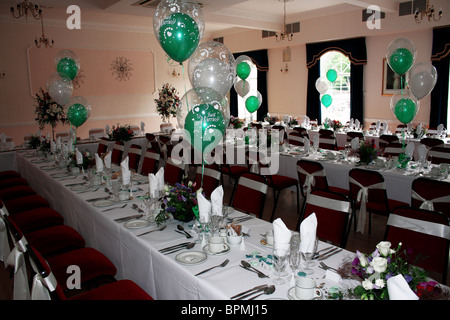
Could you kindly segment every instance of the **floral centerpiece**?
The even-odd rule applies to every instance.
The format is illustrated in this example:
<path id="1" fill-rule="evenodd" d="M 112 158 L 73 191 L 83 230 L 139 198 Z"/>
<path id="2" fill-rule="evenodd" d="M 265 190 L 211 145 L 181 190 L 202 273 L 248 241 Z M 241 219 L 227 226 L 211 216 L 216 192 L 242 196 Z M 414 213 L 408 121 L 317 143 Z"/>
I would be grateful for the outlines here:
<path id="1" fill-rule="evenodd" d="M 161 207 L 162 209 L 155 219 L 159 223 L 160 223 L 166 220 L 170 213 L 173 217 L 173 218 L 180 221 L 187 222 L 192 220 L 194 216 L 193 207 L 197 206 L 197 193 L 191 188 L 195 186 L 191 181 L 187 185 L 179 183 L 176 183 L 173 187 L 166 185 L 164 187 L 164 194 Z"/>
<path id="2" fill-rule="evenodd" d="M 28 142 L 28 147 L 34 149 L 35 149 L 41 145 L 41 140 L 39 135 L 37 134 L 31 136 Z"/>
<path id="3" fill-rule="evenodd" d="M 112 126 L 111 131 L 107 133 L 108 135 L 108 139 L 112 141 L 116 141 L 125 142 L 130 140 L 134 135 L 134 133 L 130 125 L 126 125 L 122 126 L 119 124 Z"/>
<path id="4" fill-rule="evenodd" d="M 363 163 L 368 164 L 377 158 L 377 153 L 374 138 L 369 141 L 366 140 L 360 141 L 360 145 L 357 151 L 358 154 L 360 159 L 360 163 Z"/>
<path id="5" fill-rule="evenodd" d="M 45 139 L 38 145 L 40 146 L 39 150 L 43 153 L 45 154 L 50 153 L 51 149 L 51 144 L 49 140 L 45 140 Z"/>
<path id="6" fill-rule="evenodd" d="M 426 274 L 422 269 L 409 265 L 406 260 L 406 251 L 400 251 L 402 245 L 401 242 L 395 250 L 391 248 L 391 243 L 387 241 L 382 241 L 376 246 L 376 250 L 371 255 L 366 255 L 358 251 L 356 256 L 352 264 L 352 273 L 358 275 L 362 280 L 361 285 L 353 289 L 353 293 L 357 296 L 364 300 L 384 300 L 389 299 L 389 296 L 386 282 L 389 278 L 400 274 L 404 277 L 411 289 L 416 293 L 423 294 L 424 290 L 428 290 L 428 285 L 434 288 L 435 284 L 426 282 Z"/>
<path id="7" fill-rule="evenodd" d="M 244 125 L 244 121 L 238 118 L 239 117 L 230 116 L 230 122 L 229 124 L 231 128 L 236 129 L 242 128 Z"/>
<path id="8" fill-rule="evenodd" d="M 36 115 L 35 120 L 38 124 L 40 129 L 43 130 L 46 125 L 51 125 L 52 131 L 52 137 L 54 141 L 54 129 L 60 121 L 63 125 L 69 123 L 64 111 L 64 108 L 53 100 L 47 92 L 40 88 L 39 93 L 35 94 L 35 98 L 34 99 L 36 103 L 35 108 L 35 113 Z"/>
<path id="9" fill-rule="evenodd" d="M 297 126 L 299 124 L 297 120 L 294 118 L 292 118 L 288 123 L 288 125 L 292 127 L 293 126 Z"/>
<path id="10" fill-rule="evenodd" d="M 156 108 L 158 113 L 161 117 L 164 123 L 165 122 L 169 121 L 170 116 L 176 117 L 177 113 L 177 109 L 180 103 L 180 98 L 178 97 L 178 93 L 175 88 L 167 83 L 163 85 L 162 89 L 159 89 L 159 98 L 154 100 L 156 104 Z"/>
<path id="11" fill-rule="evenodd" d="M 419 139 L 420 139 L 425 135 L 427 134 L 428 128 L 429 127 L 419 126 L 421 125 L 416 125 L 416 126 L 411 128 L 412 132 L 414 138 Z"/>
<path id="12" fill-rule="evenodd" d="M 95 166 L 95 158 L 88 152 L 83 152 L 82 155 L 83 155 L 83 159 L 82 168 L 86 170 L 87 169 L 92 167 Z M 80 166 L 77 164 L 76 154 L 75 152 L 71 152 L 69 155 L 68 163 L 69 163 L 68 167 L 76 167 Z"/>
<path id="13" fill-rule="evenodd" d="M 330 124 L 331 128 L 335 131 L 336 131 L 344 126 L 342 124 L 339 120 L 332 120 Z"/>
<path id="14" fill-rule="evenodd" d="M 273 115 L 270 115 L 269 113 L 264 117 L 264 121 L 267 121 L 270 125 L 274 125 L 275 123 L 279 121 L 278 117 Z"/>

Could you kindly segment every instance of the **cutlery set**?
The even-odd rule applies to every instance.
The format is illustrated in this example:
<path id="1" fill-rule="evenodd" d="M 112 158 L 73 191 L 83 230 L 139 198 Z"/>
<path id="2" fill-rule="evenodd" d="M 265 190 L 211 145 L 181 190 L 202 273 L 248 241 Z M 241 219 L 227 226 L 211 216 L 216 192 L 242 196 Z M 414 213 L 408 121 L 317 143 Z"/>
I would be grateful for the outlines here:
<path id="1" fill-rule="evenodd" d="M 223 261 L 220 265 L 214 266 L 205 270 L 202 271 L 196 274 L 195 276 L 197 276 L 207 272 L 215 268 L 220 267 L 224 267 L 228 264 L 229 260 L 230 259 L 225 259 L 227 260 Z"/>
<path id="2" fill-rule="evenodd" d="M 194 242 L 187 242 L 183 243 L 165 248 L 159 250 L 159 252 L 160 252 L 166 255 L 166 254 L 170 254 L 184 249 L 190 249 L 194 247 L 196 243 Z"/>
<path id="3" fill-rule="evenodd" d="M 259 279 L 260 278 L 268 278 L 270 277 L 266 275 L 252 266 L 247 261 L 243 260 L 242 260 L 240 265 L 239 266 L 249 271 L 256 272 L 254 273 L 258 274 Z"/>
<path id="4" fill-rule="evenodd" d="M 316 252 L 315 256 L 312 258 L 320 261 L 326 259 L 331 256 L 336 254 L 342 251 L 344 249 L 337 247 L 329 247 L 325 248 Z"/>
<path id="5" fill-rule="evenodd" d="M 159 228 L 148 231 L 137 235 L 137 236 L 141 236 L 144 235 L 157 231 L 163 231 L 167 226 L 165 225 Z"/>
<path id="6" fill-rule="evenodd" d="M 270 285 L 264 284 L 266 285 L 261 285 L 240 293 L 230 298 L 232 300 L 241 300 L 245 298 L 249 297 L 257 293 L 261 292 L 263 292 L 249 299 L 250 300 L 252 300 L 258 297 L 263 294 L 271 294 L 276 291 L 275 290 L 275 286 L 274 285 Z"/>

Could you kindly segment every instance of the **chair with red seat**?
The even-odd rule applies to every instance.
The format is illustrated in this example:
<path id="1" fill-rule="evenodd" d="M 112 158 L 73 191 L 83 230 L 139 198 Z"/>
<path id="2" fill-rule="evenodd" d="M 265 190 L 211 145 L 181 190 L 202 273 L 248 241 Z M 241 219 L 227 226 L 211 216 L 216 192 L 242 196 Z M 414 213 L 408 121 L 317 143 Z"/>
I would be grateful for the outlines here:
<path id="1" fill-rule="evenodd" d="M 408 205 L 407 203 L 391 199 L 389 199 L 387 195 L 385 181 L 383 176 L 380 172 L 358 168 L 352 168 L 349 173 L 349 189 L 353 207 L 355 220 L 355 229 L 359 232 L 363 233 L 365 227 L 366 215 L 369 215 L 369 235 L 371 232 L 371 217 L 372 213 L 388 216 L 391 211 L 400 206 Z M 358 215 L 355 214 L 359 211 Z"/>
<path id="2" fill-rule="evenodd" d="M 129 149 L 128 151 L 129 165 L 129 169 L 135 172 L 139 171 L 138 170 L 142 152 L 142 149 L 140 145 L 136 144 L 132 144 Z"/>
<path id="3" fill-rule="evenodd" d="M 99 142 L 97 150 L 97 153 L 100 157 L 103 154 L 107 153 L 109 147 L 108 140 L 106 137 L 102 137 Z"/>
<path id="4" fill-rule="evenodd" d="M 147 148 L 151 148 L 159 152 L 159 145 L 158 140 L 154 134 L 150 133 L 146 133 L 145 135 L 147 140 Z"/>
<path id="5" fill-rule="evenodd" d="M 256 215 L 257 217 L 262 218 L 267 191 L 268 187 L 266 178 L 259 174 L 251 172 L 244 172 L 238 179 L 231 198 L 231 206 L 236 209 L 243 212 Z"/>
<path id="6" fill-rule="evenodd" d="M 216 164 L 211 164 L 209 165 L 204 165 L 203 169 L 202 166 L 198 166 L 197 169 L 195 181 L 195 186 L 193 187 L 193 191 L 197 191 L 201 187 L 206 197 L 210 199 L 211 193 L 220 185 L 221 177 L 220 167 Z"/>
<path id="7" fill-rule="evenodd" d="M 346 133 L 347 142 L 351 142 L 351 140 L 355 138 L 359 138 L 360 141 L 363 141 L 365 138 L 363 133 L 359 131 L 350 131 Z"/>
<path id="8" fill-rule="evenodd" d="M 307 129 L 303 127 L 298 126 L 293 128 L 294 131 L 302 134 L 303 136 L 308 138 L 309 139 L 308 131 Z"/>
<path id="9" fill-rule="evenodd" d="M 122 160 L 124 149 L 124 143 L 119 141 L 116 141 L 113 146 L 111 157 L 111 164 L 120 165 L 120 164 Z"/>
<path id="10" fill-rule="evenodd" d="M 0 179 L 0 190 L 6 188 L 8 188 L 14 186 L 26 186 L 28 185 L 28 181 L 25 179 L 21 177 L 17 177 L 13 178 L 10 178 Z"/>
<path id="11" fill-rule="evenodd" d="M 170 157 L 168 157 L 165 164 L 164 169 L 164 179 L 165 183 L 166 183 L 173 186 L 177 183 L 182 183 L 183 181 L 183 176 L 185 172 L 185 165 L 182 163 L 175 163 L 173 159 Z"/>
<path id="12" fill-rule="evenodd" d="M 309 193 L 300 219 L 299 219 L 296 230 L 299 230 L 301 221 L 313 213 L 315 213 L 318 222 L 317 229 L 317 236 L 322 240 L 330 242 L 343 248 L 345 248 L 348 236 L 350 221 L 350 216 L 352 212 L 352 207 L 350 199 L 345 195 L 341 193 L 337 193 L 327 190 L 315 189 Z"/>
<path id="13" fill-rule="evenodd" d="M 332 134 L 324 134 L 320 133 L 319 136 L 319 148 L 331 150 L 338 150 L 336 137 L 335 137 L 334 133 Z"/>
<path id="14" fill-rule="evenodd" d="M 402 243 L 402 247 L 407 253 L 407 261 L 411 264 L 424 269 L 430 272 L 434 272 L 442 275 L 441 283 L 446 284 L 449 256 L 450 231 L 449 233 L 450 223 L 449 218 L 443 214 L 435 211 L 409 207 L 396 208 L 389 216 L 385 233 L 385 240 L 391 242 L 392 247 L 397 247 L 399 243 Z"/>
<path id="15" fill-rule="evenodd" d="M 148 148 L 145 153 L 144 156 L 141 170 L 141 174 L 146 176 L 151 173 L 155 175 L 159 168 L 160 155 L 158 151 L 157 150 L 152 148 Z"/>
<path id="16" fill-rule="evenodd" d="M 384 150 L 389 143 L 394 142 L 399 142 L 399 139 L 397 135 L 382 134 L 379 138 L 379 148 L 382 150 Z"/>
<path id="17" fill-rule="evenodd" d="M 50 208 L 49 202 L 40 195 L 30 195 L 22 197 L 5 200 L 3 202 L 6 207 L 7 207 L 10 214 L 15 214 L 19 212 L 27 211 L 39 208 Z"/>
<path id="18" fill-rule="evenodd" d="M 304 139 L 303 134 L 299 133 L 300 132 L 293 131 L 288 134 L 288 141 L 291 146 L 304 146 Z"/>
<path id="19" fill-rule="evenodd" d="M 220 165 L 220 169 L 222 176 L 222 184 L 224 184 L 224 176 L 226 176 L 232 180 L 232 190 L 236 189 L 237 182 L 240 176 L 244 173 L 249 172 L 248 165 L 245 159 L 245 154 L 243 159 L 239 159 L 240 155 L 236 153 L 230 154 L 232 153 L 226 153 L 224 149 L 223 156 L 222 164 Z M 229 206 L 231 204 L 232 198 L 230 198 Z"/>
<path id="20" fill-rule="evenodd" d="M 17 171 L 13 170 L 5 170 L 0 172 L 0 180 L 6 179 L 17 178 L 21 178 L 21 176 Z"/>
<path id="21" fill-rule="evenodd" d="M 384 149 L 384 157 L 388 158 L 391 157 L 397 157 L 401 154 L 405 152 L 404 147 L 403 149 L 403 144 L 399 142 L 390 142 Z"/>
<path id="22" fill-rule="evenodd" d="M 30 246 L 28 246 L 27 254 L 34 270 L 33 283 L 39 283 L 31 290 L 31 300 L 81 300 L 85 301 L 90 300 L 154 300 L 148 294 L 133 281 L 126 279 L 111 282 L 81 293 L 73 295 L 69 297 L 65 294 L 59 282 L 52 273 L 52 269 L 47 262 L 38 251 Z"/>
<path id="23" fill-rule="evenodd" d="M 433 211 L 441 212 L 450 218 L 450 182 L 436 180 L 423 177 L 417 177 L 412 183 L 411 206 L 417 208 L 425 209 Z"/>
<path id="24" fill-rule="evenodd" d="M 36 193 L 34 189 L 26 185 L 15 185 L 17 186 L 12 186 L 8 188 L 4 188 L 0 189 L 0 199 L 4 201 L 8 200 L 22 197 L 32 195 L 36 195 Z"/>
<path id="25" fill-rule="evenodd" d="M 420 140 L 420 144 L 422 144 L 426 146 L 428 150 L 434 147 L 444 147 L 444 145 L 445 145 L 443 140 L 437 138 L 425 137 L 427 138 L 423 138 Z"/>
<path id="26" fill-rule="evenodd" d="M 450 164 L 450 148 L 444 147 L 432 147 L 428 152 L 427 154 L 432 164 L 438 164 L 445 163 Z"/>

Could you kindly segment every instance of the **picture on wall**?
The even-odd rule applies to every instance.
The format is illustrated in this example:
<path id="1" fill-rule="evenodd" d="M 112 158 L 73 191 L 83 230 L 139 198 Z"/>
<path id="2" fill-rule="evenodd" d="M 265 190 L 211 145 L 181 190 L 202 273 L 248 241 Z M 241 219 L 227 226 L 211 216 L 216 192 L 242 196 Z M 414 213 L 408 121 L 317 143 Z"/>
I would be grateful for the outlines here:
<path id="1" fill-rule="evenodd" d="M 400 90 L 405 88 L 406 81 L 404 79 L 402 84 L 401 76 L 394 72 L 388 64 L 386 58 L 384 58 L 383 61 L 383 68 L 382 91 L 382 95 L 385 96 L 392 95 L 396 93 Z"/>

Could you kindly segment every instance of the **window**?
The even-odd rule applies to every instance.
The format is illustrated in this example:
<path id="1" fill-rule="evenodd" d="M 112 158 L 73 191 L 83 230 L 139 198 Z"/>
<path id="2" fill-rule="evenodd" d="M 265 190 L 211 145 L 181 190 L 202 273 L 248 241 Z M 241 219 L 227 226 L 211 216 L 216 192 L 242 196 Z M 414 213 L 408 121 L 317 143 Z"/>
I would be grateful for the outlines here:
<path id="1" fill-rule="evenodd" d="M 251 72 L 247 79 L 246 80 L 250 85 L 250 90 L 246 97 L 240 97 L 242 96 L 238 95 L 238 118 L 243 119 L 245 119 L 246 123 L 250 122 L 250 117 L 252 116 L 253 121 L 256 121 L 256 110 L 254 113 L 250 114 L 246 108 L 245 104 L 245 100 L 248 96 L 252 95 L 256 95 L 257 90 L 258 92 L 257 85 L 257 78 L 258 72 L 255 64 L 251 63 Z"/>
<path id="2" fill-rule="evenodd" d="M 326 78 L 327 70 L 334 69 L 337 73 L 337 79 L 333 82 L 329 84 L 329 88 L 327 92 L 332 98 L 332 103 L 328 108 L 321 104 L 321 113 L 322 123 L 327 118 L 331 120 L 338 120 L 344 124 L 350 120 L 350 70 L 351 66 L 349 58 L 342 53 L 335 51 L 329 51 L 320 57 L 320 76 Z"/>

